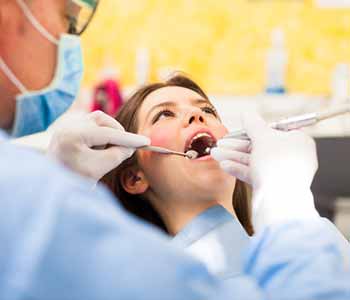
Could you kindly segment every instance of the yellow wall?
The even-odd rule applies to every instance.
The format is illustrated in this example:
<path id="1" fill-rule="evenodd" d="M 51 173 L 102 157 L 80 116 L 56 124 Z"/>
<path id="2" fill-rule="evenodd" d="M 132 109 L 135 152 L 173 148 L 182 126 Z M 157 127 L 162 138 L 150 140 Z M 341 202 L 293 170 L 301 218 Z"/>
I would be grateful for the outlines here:
<path id="1" fill-rule="evenodd" d="M 90 84 L 95 81 L 100 69 L 107 63 L 112 63 L 120 69 L 123 83 L 128 85 L 135 83 L 135 50 L 140 47 L 147 47 L 151 53 L 152 79 L 156 78 L 157 68 L 167 66 L 175 67 L 190 74 L 212 93 L 255 93 L 263 90 L 264 80 L 264 62 L 267 49 L 270 43 L 270 31 L 278 26 L 285 30 L 289 54 L 289 62 L 287 78 L 287 89 L 296 92 L 305 92 L 317 94 L 329 92 L 331 74 L 337 62 L 350 63 L 350 10 L 325 10 L 317 9 L 310 0 L 130 0 L 100 0 L 101 4 L 92 25 L 83 37 L 87 70 L 85 84 Z"/>

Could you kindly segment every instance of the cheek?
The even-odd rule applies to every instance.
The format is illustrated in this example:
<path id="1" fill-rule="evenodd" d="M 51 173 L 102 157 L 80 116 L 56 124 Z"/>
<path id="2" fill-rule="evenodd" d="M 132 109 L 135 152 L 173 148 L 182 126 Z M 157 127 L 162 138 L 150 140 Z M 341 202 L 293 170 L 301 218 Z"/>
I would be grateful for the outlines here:
<path id="1" fill-rule="evenodd" d="M 150 138 L 152 146 L 156 146 L 168 148 L 172 148 L 172 144 L 174 141 L 174 130 L 173 130 L 169 127 L 163 128 L 165 127 L 161 127 L 157 128 L 154 128 L 147 132 L 142 132 Z M 141 162 L 146 165 L 151 164 L 153 165 L 153 160 L 158 158 L 162 156 L 163 155 L 150 151 L 140 151 L 140 155 L 139 157 Z"/>
<path id="2" fill-rule="evenodd" d="M 212 118 L 208 120 L 208 127 L 212 130 L 214 134 L 217 139 L 221 139 L 224 136 L 229 133 L 228 129 L 217 119 Z"/>
<path id="3" fill-rule="evenodd" d="M 219 139 L 226 135 L 227 133 L 228 135 L 228 130 L 225 126 L 221 125 L 217 127 L 217 131 L 216 132 L 217 136 Z"/>
<path id="4" fill-rule="evenodd" d="M 171 145 L 171 142 L 174 141 L 172 130 L 169 128 L 160 128 L 156 130 L 154 130 L 150 133 L 151 145 L 156 146 L 166 147 Z"/>

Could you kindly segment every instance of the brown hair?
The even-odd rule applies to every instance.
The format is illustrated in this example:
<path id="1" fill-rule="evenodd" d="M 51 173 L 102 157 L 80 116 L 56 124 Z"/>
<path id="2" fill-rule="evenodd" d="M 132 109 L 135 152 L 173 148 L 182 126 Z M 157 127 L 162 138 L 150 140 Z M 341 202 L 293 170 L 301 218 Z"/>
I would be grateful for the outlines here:
<path id="1" fill-rule="evenodd" d="M 168 233 L 165 225 L 158 212 L 153 207 L 149 201 L 140 195 L 132 195 L 125 191 L 120 181 L 121 175 L 127 168 L 137 165 L 137 158 L 135 154 L 132 157 L 125 161 L 118 167 L 103 177 L 101 181 L 106 184 L 109 189 L 115 194 L 123 206 L 131 213 L 153 224 Z M 126 130 L 133 133 L 137 133 L 138 129 L 137 114 L 143 102 L 148 95 L 157 90 L 166 87 L 177 86 L 186 88 L 194 91 L 209 101 L 209 99 L 202 89 L 197 84 L 187 77 L 180 75 L 176 75 L 163 83 L 156 83 L 145 86 L 136 91 L 122 107 L 116 118 Z M 232 198 L 232 204 L 238 218 L 244 228 L 249 235 L 253 235 L 254 232 L 251 220 L 251 203 L 249 199 L 247 186 L 242 182 L 237 180 L 234 192 Z"/>

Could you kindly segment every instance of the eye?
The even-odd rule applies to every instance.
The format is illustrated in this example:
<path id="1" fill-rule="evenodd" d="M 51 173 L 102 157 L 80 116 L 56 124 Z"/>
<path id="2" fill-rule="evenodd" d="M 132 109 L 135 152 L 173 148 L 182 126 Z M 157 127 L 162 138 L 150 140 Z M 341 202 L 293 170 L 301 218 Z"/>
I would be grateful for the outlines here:
<path id="1" fill-rule="evenodd" d="M 168 109 L 165 109 L 161 111 L 156 114 L 152 121 L 152 125 L 153 124 L 160 120 L 164 118 L 174 117 L 175 116 L 174 112 L 173 112 Z"/>
<path id="2" fill-rule="evenodd" d="M 210 106 L 206 106 L 202 108 L 201 108 L 203 112 L 214 115 L 216 118 L 218 115 L 216 110 L 214 110 L 216 109 Z"/>

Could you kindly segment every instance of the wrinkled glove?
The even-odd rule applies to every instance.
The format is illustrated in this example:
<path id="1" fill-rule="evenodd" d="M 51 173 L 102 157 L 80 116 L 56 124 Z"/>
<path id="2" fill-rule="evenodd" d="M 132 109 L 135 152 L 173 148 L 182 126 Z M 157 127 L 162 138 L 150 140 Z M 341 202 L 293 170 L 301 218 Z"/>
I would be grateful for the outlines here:
<path id="1" fill-rule="evenodd" d="M 232 139 L 223 139 L 218 141 L 217 148 L 212 149 L 211 154 L 214 159 L 218 160 L 223 170 L 252 186 L 253 190 L 253 221 L 256 231 L 261 230 L 264 226 L 296 219 L 314 218 L 319 216 L 315 208 L 312 194 L 310 188 L 312 181 L 318 167 L 316 149 L 314 141 L 301 131 L 282 132 L 270 128 L 257 114 L 243 115 L 243 125 L 251 141 Z"/>
<path id="2" fill-rule="evenodd" d="M 126 132 L 122 126 L 114 119 L 101 111 L 97 111 L 89 114 L 81 113 L 72 113 L 62 117 L 48 129 L 53 134 L 48 148 L 47 154 L 54 157 L 74 171 L 91 178 L 97 181 L 110 171 L 115 168 L 132 155 L 137 147 L 145 146 L 150 144 L 149 138 L 139 135 Z M 112 145 L 107 148 L 106 145 Z"/>

